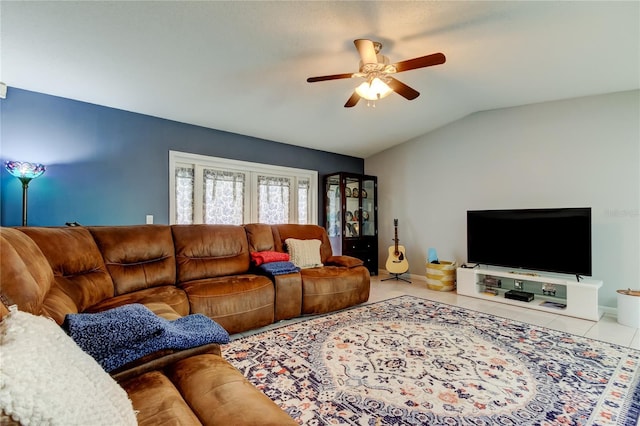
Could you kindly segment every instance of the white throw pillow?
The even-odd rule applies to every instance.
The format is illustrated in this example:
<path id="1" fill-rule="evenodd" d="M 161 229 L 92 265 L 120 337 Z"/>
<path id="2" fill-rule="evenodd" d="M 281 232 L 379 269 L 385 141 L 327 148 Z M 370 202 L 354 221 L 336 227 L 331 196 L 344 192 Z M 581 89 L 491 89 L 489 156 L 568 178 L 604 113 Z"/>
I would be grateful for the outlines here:
<path id="1" fill-rule="evenodd" d="M 91 356 L 82 351 L 68 335 L 53 320 L 19 311 L 13 306 L 10 313 L 0 323 L 0 411 L 22 425 L 137 425 L 136 415 L 126 392 L 100 366 Z"/>
<path id="2" fill-rule="evenodd" d="M 285 240 L 290 259 L 293 264 L 302 269 L 322 266 L 320 252 L 321 241 L 316 239 L 304 240 L 289 238 Z"/>

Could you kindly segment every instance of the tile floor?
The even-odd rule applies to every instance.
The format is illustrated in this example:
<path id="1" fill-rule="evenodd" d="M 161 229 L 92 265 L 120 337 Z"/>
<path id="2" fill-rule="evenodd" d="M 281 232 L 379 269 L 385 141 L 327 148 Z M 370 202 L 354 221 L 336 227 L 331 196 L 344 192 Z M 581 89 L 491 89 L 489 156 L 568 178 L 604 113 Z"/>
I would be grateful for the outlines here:
<path id="1" fill-rule="evenodd" d="M 454 292 L 443 292 L 433 291 L 427 288 L 426 282 L 412 278 L 412 284 L 394 280 L 380 281 L 389 277 L 383 274 L 371 278 L 371 294 L 368 302 L 373 302 L 407 294 L 487 313 L 553 329 L 633 348 L 640 350 L 640 329 L 618 324 L 615 315 L 606 314 L 597 322 L 590 321 L 566 316 L 508 305 L 496 302 L 458 295 Z"/>
<path id="2" fill-rule="evenodd" d="M 427 289 L 426 281 L 411 277 L 412 283 L 410 284 L 395 280 L 381 281 L 389 276 L 381 273 L 381 275 L 371 277 L 371 291 L 368 303 L 371 303 L 403 295 L 412 295 L 436 301 L 512 319 L 569 333 L 629 347 L 640 350 L 640 329 L 618 324 L 615 316 L 606 314 L 597 322 L 529 309 L 517 307 L 490 301 L 459 295 L 454 292 L 440 292 Z M 291 320 L 279 322 L 263 328 L 244 333 L 232 335 L 232 340 L 280 326 L 284 324 L 308 319 L 308 316 Z"/>

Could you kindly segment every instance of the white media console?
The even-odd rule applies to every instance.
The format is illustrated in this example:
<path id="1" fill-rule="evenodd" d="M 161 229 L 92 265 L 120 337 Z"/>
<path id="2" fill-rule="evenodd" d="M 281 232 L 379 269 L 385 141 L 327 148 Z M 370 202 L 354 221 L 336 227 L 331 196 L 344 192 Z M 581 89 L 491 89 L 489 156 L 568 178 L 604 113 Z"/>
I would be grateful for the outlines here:
<path id="1" fill-rule="evenodd" d="M 514 305 L 547 312 L 581 318 L 593 321 L 598 321 L 602 315 L 598 307 L 598 291 L 604 283 L 598 280 L 586 279 L 577 280 L 517 271 L 512 271 L 496 269 L 477 268 L 457 268 L 457 290 L 458 294 Z M 516 300 L 505 298 L 505 293 L 511 290 L 533 293 L 533 300 L 527 301 Z"/>

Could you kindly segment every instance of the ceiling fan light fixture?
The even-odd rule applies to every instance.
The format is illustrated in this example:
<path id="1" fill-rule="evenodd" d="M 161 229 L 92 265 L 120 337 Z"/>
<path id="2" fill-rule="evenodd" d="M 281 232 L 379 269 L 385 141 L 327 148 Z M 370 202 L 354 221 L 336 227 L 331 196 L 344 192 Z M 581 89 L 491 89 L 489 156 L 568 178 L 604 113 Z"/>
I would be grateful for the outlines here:
<path id="1" fill-rule="evenodd" d="M 380 53 L 383 44 L 367 39 L 355 39 L 354 43 L 360 57 L 359 68 L 358 72 L 328 75 L 307 78 L 307 82 L 311 83 L 323 81 L 351 78 L 364 78 L 366 81 L 359 85 L 344 105 L 345 109 L 353 107 L 362 99 L 367 100 L 367 105 L 375 105 L 376 101 L 386 97 L 393 91 L 407 100 L 415 100 L 421 93 L 391 76 L 394 74 L 415 69 L 429 67 L 447 62 L 444 53 L 435 53 L 398 62 L 391 64 L 388 58 Z"/>
<path id="2" fill-rule="evenodd" d="M 362 98 L 367 100 L 374 101 L 381 99 L 389 95 L 393 90 L 383 81 L 377 77 L 368 82 L 364 82 L 358 86 L 355 90 L 358 95 Z"/>

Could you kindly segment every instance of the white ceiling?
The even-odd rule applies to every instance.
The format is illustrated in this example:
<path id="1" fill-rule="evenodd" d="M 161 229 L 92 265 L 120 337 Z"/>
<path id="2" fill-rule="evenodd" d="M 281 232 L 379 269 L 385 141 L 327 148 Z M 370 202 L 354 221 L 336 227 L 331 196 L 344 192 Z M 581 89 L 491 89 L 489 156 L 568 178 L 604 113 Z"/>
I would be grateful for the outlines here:
<path id="1" fill-rule="evenodd" d="M 509 2 L 505 1 L 371 2 L 304 2 L 300 1 L 224 2 L 145 1 L 137 2 L 1 2 L 1 81 L 11 86 L 275 141 L 365 158 L 477 111 L 640 88 L 640 2 Z M 308 84 L 306 77 L 357 71 L 359 58 L 352 41 L 358 37 L 382 41 L 383 51 L 392 63 L 441 51 L 447 56 L 446 64 L 397 74 L 397 78 L 422 93 L 414 102 L 393 94 L 372 108 L 362 101 L 354 108 L 342 107 L 357 85 L 355 78 Z"/>

